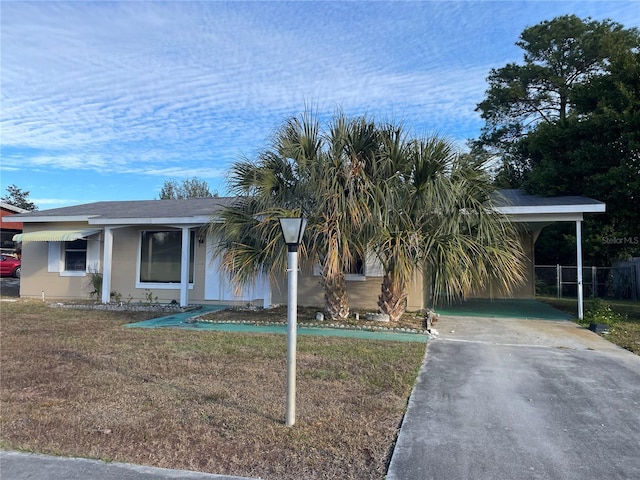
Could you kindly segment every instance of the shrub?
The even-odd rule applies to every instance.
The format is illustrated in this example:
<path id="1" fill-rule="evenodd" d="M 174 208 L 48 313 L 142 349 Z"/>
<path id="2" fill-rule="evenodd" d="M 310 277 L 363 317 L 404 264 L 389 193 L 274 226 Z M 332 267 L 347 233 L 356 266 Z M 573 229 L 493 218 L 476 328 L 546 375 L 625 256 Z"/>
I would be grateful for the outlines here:
<path id="1" fill-rule="evenodd" d="M 89 294 L 90 298 L 96 297 L 96 299 L 99 299 L 101 295 L 103 282 L 103 277 L 101 273 L 96 271 L 92 271 L 88 273 L 89 279 L 89 287 L 92 287 L 94 289 Z"/>
<path id="2" fill-rule="evenodd" d="M 626 315 L 615 312 L 608 303 L 596 298 L 597 299 L 592 299 L 587 302 L 583 322 L 586 324 L 594 323 L 612 326 L 619 322 L 627 319 Z"/>

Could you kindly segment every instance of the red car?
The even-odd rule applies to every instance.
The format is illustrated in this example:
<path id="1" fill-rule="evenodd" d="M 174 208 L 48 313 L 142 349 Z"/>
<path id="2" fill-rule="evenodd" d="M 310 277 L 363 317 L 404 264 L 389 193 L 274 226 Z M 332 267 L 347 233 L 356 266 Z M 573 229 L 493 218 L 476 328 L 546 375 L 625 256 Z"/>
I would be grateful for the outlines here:
<path id="1" fill-rule="evenodd" d="M 0 255 L 0 276 L 12 276 L 20 279 L 21 271 L 21 260 L 17 258 L 11 256 L 5 255 Z"/>

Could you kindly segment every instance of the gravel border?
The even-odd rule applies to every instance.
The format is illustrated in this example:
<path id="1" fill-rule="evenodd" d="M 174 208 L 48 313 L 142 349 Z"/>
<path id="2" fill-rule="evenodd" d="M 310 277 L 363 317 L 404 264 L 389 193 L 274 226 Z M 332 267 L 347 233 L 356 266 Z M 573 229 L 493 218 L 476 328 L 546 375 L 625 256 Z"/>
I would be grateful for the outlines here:
<path id="1" fill-rule="evenodd" d="M 124 303 L 94 304 L 69 304 L 57 302 L 55 303 L 50 303 L 49 306 L 53 308 L 87 309 L 92 310 L 123 311 L 141 311 L 167 313 L 179 313 L 197 310 L 203 308 L 199 305 L 190 305 L 186 307 L 180 307 L 179 305 L 167 304 L 128 304 Z"/>

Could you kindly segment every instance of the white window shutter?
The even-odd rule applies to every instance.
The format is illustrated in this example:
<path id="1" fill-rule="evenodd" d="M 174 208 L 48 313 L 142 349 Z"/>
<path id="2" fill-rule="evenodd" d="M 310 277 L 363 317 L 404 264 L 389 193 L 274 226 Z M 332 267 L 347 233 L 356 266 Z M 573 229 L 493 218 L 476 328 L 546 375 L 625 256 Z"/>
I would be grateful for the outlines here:
<path id="1" fill-rule="evenodd" d="M 376 255 L 372 252 L 368 252 L 366 257 L 365 268 L 365 276 L 370 277 L 382 277 L 384 274 L 384 269 L 382 264 Z"/>
<path id="2" fill-rule="evenodd" d="M 48 272 L 61 272 L 61 263 L 62 259 L 61 250 L 61 242 L 51 241 L 48 244 Z"/>
<path id="3" fill-rule="evenodd" d="M 97 239 L 93 240 L 88 238 L 87 245 L 87 249 L 86 268 L 88 273 L 95 272 L 100 272 L 100 243 Z"/>

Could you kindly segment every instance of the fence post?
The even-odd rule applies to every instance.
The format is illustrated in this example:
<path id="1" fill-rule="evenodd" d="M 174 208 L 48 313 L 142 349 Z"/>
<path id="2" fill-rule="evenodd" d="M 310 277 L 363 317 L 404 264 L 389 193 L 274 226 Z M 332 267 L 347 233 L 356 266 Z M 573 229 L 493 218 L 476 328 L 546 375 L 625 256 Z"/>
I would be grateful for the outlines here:
<path id="1" fill-rule="evenodd" d="M 562 298 L 562 268 L 558 263 L 556 266 L 556 282 L 557 294 L 557 298 Z"/>
<path id="2" fill-rule="evenodd" d="M 592 271 L 592 295 L 593 299 L 598 297 L 598 292 L 597 287 L 598 289 L 597 278 L 597 269 L 596 265 L 591 267 Z"/>

